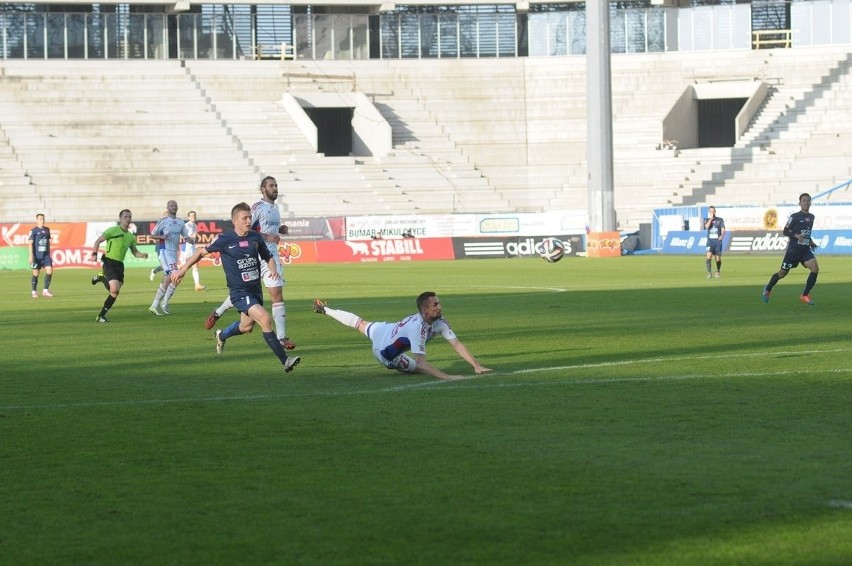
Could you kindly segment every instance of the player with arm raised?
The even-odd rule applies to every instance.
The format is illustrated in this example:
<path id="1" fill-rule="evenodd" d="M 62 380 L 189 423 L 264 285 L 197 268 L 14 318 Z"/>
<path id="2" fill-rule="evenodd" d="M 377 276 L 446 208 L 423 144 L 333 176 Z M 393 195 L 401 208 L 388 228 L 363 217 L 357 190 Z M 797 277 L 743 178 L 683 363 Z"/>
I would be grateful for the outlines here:
<path id="1" fill-rule="evenodd" d="M 242 201 L 233 207 L 231 214 L 234 230 L 223 234 L 205 248 L 198 249 L 189 260 L 171 275 L 172 282 L 178 285 L 188 270 L 207 254 L 218 252 L 225 272 L 230 302 L 241 312 L 240 319 L 223 330 L 217 330 L 215 334 L 217 354 L 222 355 L 227 340 L 232 337 L 251 332 L 257 322 L 261 327 L 264 340 L 282 364 L 285 372 L 290 372 L 300 362 L 300 358 L 295 356 L 288 357 L 281 343 L 274 332 L 271 317 L 263 305 L 263 294 L 261 284 L 261 266 L 266 265 L 273 279 L 279 275 L 274 271 L 275 262 L 262 237 L 255 231 L 251 230 L 252 217 L 250 206 Z"/>
<path id="2" fill-rule="evenodd" d="M 283 287 L 286 283 L 284 276 L 284 270 L 277 249 L 281 235 L 287 235 L 287 227 L 281 223 L 280 212 L 275 202 L 278 197 L 278 187 L 276 179 L 268 175 L 260 183 L 261 200 L 252 205 L 252 229 L 260 234 L 275 262 L 275 270 L 267 269 L 264 263 L 263 274 L 263 280 L 272 301 L 272 316 L 275 323 L 276 333 L 283 347 L 289 351 L 296 347 L 286 334 L 286 312 L 283 294 Z M 205 327 L 210 330 L 219 318 L 231 307 L 230 301 L 226 300 L 206 318 Z"/>
<path id="3" fill-rule="evenodd" d="M 707 243 L 705 260 L 708 280 L 713 277 L 712 272 L 711 260 L 715 255 L 715 262 L 716 266 L 715 277 L 719 279 L 722 262 L 722 257 L 724 242 L 724 236 L 726 231 L 724 220 L 716 215 L 716 210 L 714 206 L 710 206 L 708 210 L 709 216 L 705 222 L 705 228 L 707 231 Z"/>

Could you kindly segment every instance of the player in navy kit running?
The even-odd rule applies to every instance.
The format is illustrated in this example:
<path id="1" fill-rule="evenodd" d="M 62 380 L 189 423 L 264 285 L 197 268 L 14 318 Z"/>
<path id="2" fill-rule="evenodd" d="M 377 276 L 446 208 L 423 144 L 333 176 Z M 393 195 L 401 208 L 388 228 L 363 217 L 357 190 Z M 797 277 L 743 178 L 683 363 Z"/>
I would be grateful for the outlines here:
<path id="1" fill-rule="evenodd" d="M 291 350 L 296 347 L 286 334 L 286 310 L 283 296 L 284 276 L 284 269 L 278 253 L 278 247 L 282 236 L 288 233 L 287 225 L 281 223 L 280 211 L 275 202 L 278 197 L 278 186 L 275 178 L 268 176 L 261 181 L 260 188 L 262 198 L 251 206 L 252 218 L 251 228 L 260 234 L 275 262 L 275 269 L 267 269 L 266 263 L 262 267 L 262 277 L 272 302 L 271 310 L 277 336 L 285 349 Z M 205 322 L 205 328 L 212 329 L 218 319 L 232 306 L 227 298 L 223 303 L 208 316 Z M 277 274 L 274 278 L 270 276 L 273 271 Z"/>
<path id="2" fill-rule="evenodd" d="M 769 303 L 771 290 L 779 280 L 784 278 L 790 270 L 801 264 L 808 268 L 810 272 L 800 299 L 804 304 L 813 305 L 810 293 L 816 282 L 819 270 L 818 263 L 813 251 L 817 246 L 812 239 L 812 233 L 815 217 L 809 211 L 811 204 L 811 197 L 808 193 L 804 193 L 799 196 L 800 211 L 790 215 L 783 230 L 783 234 L 789 238 L 787 249 L 779 271 L 771 276 L 770 280 L 762 292 L 762 302 Z"/>
<path id="3" fill-rule="evenodd" d="M 172 283 L 178 285 L 189 269 L 206 255 L 215 252 L 219 252 L 227 283 L 230 301 L 241 313 L 240 319 L 223 330 L 216 330 L 216 352 L 221 355 L 227 339 L 231 337 L 251 332 L 256 323 L 261 326 L 264 340 L 280 361 L 285 372 L 289 372 L 300 362 L 300 358 L 295 356 L 288 357 L 284 348 L 273 329 L 273 322 L 269 312 L 263 307 L 263 293 L 261 283 L 261 266 L 264 261 L 271 272 L 270 277 L 279 277 L 275 265 L 275 260 L 269 250 L 263 237 L 257 232 L 251 230 L 252 214 L 248 204 L 241 202 L 233 207 L 231 214 L 234 230 L 220 235 L 217 239 L 205 248 L 198 249 L 179 269 L 171 274 Z"/>

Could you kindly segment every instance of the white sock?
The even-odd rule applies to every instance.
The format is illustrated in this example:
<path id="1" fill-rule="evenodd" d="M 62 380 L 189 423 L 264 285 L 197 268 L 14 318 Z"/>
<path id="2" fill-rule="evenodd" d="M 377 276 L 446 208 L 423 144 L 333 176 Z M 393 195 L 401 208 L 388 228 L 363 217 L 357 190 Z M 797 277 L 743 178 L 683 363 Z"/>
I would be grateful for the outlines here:
<path id="1" fill-rule="evenodd" d="M 325 314 L 331 317 L 344 325 L 357 329 L 358 324 L 362 319 L 358 316 L 352 313 L 345 311 L 331 308 L 326 306 L 325 309 Z"/>
<path id="2" fill-rule="evenodd" d="M 276 334 L 279 340 L 283 339 L 286 335 L 286 313 L 285 304 L 283 303 L 273 303 L 272 308 L 272 315 L 276 328 Z"/>
<path id="3" fill-rule="evenodd" d="M 171 298 L 175 292 L 176 288 L 173 284 L 169 284 L 169 285 L 162 300 L 162 304 L 167 307 Z"/>
<path id="4" fill-rule="evenodd" d="M 158 286 L 156 294 L 154 300 L 151 305 L 151 307 L 156 308 L 165 294 L 165 290 L 163 288 L 161 284 L 160 286 Z"/>
<path id="5" fill-rule="evenodd" d="M 233 307 L 233 305 L 229 296 L 215 311 L 220 317 L 228 310 Z"/>
<path id="6" fill-rule="evenodd" d="M 192 272 L 194 283 L 196 287 L 200 286 L 200 278 L 199 271 L 197 265 L 193 265 Z"/>

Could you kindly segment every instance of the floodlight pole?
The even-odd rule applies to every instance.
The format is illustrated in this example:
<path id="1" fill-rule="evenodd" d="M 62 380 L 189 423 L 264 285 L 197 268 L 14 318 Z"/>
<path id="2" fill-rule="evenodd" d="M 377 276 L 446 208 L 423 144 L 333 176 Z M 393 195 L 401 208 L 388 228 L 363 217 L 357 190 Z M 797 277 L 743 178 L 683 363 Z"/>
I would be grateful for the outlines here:
<path id="1" fill-rule="evenodd" d="M 615 231 L 617 229 L 614 199 L 612 112 L 610 50 L 609 2 L 602 0 L 586 2 L 587 44 L 586 58 L 587 64 L 587 134 L 588 202 L 590 229 L 595 232 Z"/>

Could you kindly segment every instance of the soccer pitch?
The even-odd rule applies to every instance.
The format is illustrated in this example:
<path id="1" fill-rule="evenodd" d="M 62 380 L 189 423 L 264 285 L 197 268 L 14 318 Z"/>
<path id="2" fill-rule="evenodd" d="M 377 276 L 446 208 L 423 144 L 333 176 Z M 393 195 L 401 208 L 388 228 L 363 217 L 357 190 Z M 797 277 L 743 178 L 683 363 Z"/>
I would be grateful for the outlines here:
<path id="1" fill-rule="evenodd" d="M 196 293 L 188 276 L 170 304 L 172 315 L 156 317 L 147 311 L 156 289 L 146 270 L 132 269 L 106 325 L 94 321 L 107 293 L 89 284 L 90 270 L 60 270 L 54 274 L 53 298 L 30 299 L 29 272 L 0 272 L 0 564 L 700 564 L 849 564 L 852 560 L 852 346 L 849 340 L 852 269 L 848 258 L 822 256 L 813 307 L 798 302 L 807 272 L 799 267 L 775 287 L 770 305 L 761 304 L 760 291 L 782 258 L 724 257 L 722 279 L 705 280 L 704 258 L 648 256 L 593 260 L 569 257 L 554 265 L 531 259 L 298 266 L 286 268 L 288 332 L 303 362 L 286 375 L 258 332 L 230 340 L 220 358 L 203 320 L 227 295 L 221 268 L 202 269 L 206 292 Z M 389 372 L 373 360 L 367 338 L 311 310 L 314 297 L 373 321 L 396 321 L 415 311 L 414 298 L 423 290 L 435 290 L 457 335 L 493 374 L 476 376 L 439 336 L 428 345 L 430 363 L 471 378 L 450 383 Z M 219 320 L 219 329 L 235 318 L 233 310 Z"/>

